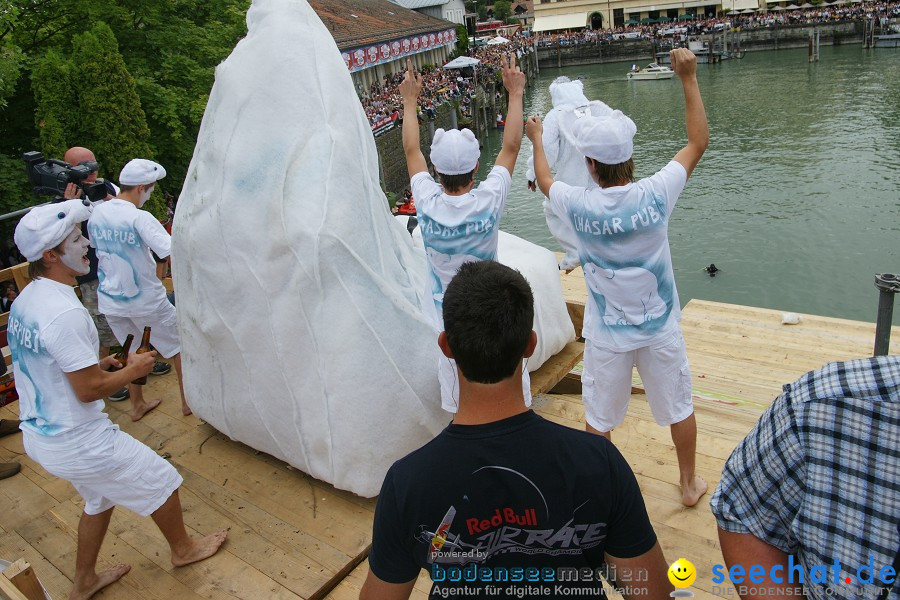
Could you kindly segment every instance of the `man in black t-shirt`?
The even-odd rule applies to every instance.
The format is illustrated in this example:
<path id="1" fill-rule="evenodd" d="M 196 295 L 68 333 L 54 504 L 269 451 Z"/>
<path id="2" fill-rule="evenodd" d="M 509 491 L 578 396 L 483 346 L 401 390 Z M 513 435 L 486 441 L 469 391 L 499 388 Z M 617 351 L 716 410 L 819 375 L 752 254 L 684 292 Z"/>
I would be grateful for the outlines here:
<path id="1" fill-rule="evenodd" d="M 548 422 L 524 407 L 521 373 L 522 361 L 533 354 L 537 339 L 533 330 L 533 297 L 527 282 L 519 273 L 496 262 L 482 261 L 463 265 L 446 290 L 443 307 L 445 329 L 437 340 L 444 355 L 457 361 L 460 390 L 459 409 L 452 424 L 427 445 L 395 463 L 387 473 L 376 508 L 369 574 L 359 597 L 363 600 L 407 599 L 422 568 L 427 570 L 434 581 L 431 598 L 479 597 L 603 597 L 601 573 L 627 598 L 667 599 L 672 588 L 666 576 L 667 566 L 647 514 L 635 477 L 623 457 L 607 439 Z"/>

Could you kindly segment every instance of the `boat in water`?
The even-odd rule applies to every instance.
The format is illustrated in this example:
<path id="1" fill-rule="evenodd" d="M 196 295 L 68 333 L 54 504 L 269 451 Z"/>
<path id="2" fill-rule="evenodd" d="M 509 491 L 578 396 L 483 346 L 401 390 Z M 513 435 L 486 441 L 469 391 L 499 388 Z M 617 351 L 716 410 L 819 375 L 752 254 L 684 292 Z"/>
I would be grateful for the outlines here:
<path id="1" fill-rule="evenodd" d="M 634 67 L 626 76 L 628 80 L 645 80 L 670 79 L 676 74 L 672 69 L 666 66 L 662 66 L 656 63 L 652 63 L 642 69 Z"/>

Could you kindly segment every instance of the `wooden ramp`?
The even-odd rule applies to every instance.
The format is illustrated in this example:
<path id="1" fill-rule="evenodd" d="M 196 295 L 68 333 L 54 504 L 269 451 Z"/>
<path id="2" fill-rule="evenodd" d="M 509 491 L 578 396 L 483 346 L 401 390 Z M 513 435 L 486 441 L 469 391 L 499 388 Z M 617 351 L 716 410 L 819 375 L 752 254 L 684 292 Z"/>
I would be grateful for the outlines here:
<path id="1" fill-rule="evenodd" d="M 164 397 L 162 406 L 135 424 L 127 416 L 128 402 L 107 405 L 110 417 L 128 432 L 171 460 L 185 479 L 181 494 L 188 529 L 197 535 L 228 526 L 229 538 L 220 554 L 202 563 L 177 569 L 170 566 L 167 546 L 151 520 L 117 509 L 100 555 L 100 566 L 129 561 L 133 571 L 98 596 L 105 599 L 276 598 L 356 598 L 365 575 L 375 501 L 337 490 L 245 445 L 231 441 L 195 417 L 181 417 L 175 374 L 150 379 L 146 397 Z M 800 326 L 781 326 L 779 312 L 694 301 L 684 310 L 684 326 L 694 378 L 699 435 L 697 460 L 700 473 L 713 487 L 731 450 L 754 424 L 761 409 L 778 393 L 782 384 L 827 361 L 868 355 L 874 325 L 805 316 Z M 28 560 L 54 600 L 67 596 L 74 570 L 77 524 L 83 503 L 69 484 L 51 476 L 24 454 L 20 434 L 0 439 L 0 461 L 20 460 L 23 473 L 0 482 L 0 558 Z M 675 455 L 667 431 L 654 423 L 643 397 L 635 394 L 626 422 L 613 436 L 637 474 L 652 519 L 668 559 L 687 557 L 701 573 L 693 589 L 699 597 L 711 595 L 710 566 L 721 561 L 713 519 L 705 500 L 694 510 L 680 506 Z M 580 358 L 581 346 L 575 342 L 532 378 L 538 412 L 550 419 L 579 429 L 584 425 L 580 395 L 545 394 Z M 413 597 L 425 598 L 430 585 L 423 573 Z M 15 418 L 17 403 L 0 409 L 2 418 Z M 895 351 L 900 332 L 894 329 Z"/>

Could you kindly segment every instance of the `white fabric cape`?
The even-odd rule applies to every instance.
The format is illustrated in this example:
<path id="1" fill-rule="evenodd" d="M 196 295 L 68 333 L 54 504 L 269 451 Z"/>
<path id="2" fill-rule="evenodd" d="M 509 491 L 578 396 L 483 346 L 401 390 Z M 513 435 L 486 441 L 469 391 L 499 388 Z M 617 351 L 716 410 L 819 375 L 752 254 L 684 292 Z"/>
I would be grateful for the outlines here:
<path id="1" fill-rule="evenodd" d="M 175 217 L 172 254 L 187 399 L 195 413 L 228 436 L 281 459 L 322 480 L 366 497 L 377 494 L 388 467 L 397 459 L 429 441 L 451 418 L 440 409 L 437 375 L 437 334 L 422 316 L 425 259 L 403 227 L 391 217 L 378 178 L 378 159 L 372 133 L 345 65 L 331 36 L 305 0 L 255 0 L 247 15 L 249 33 L 219 67 Z M 571 324 L 545 333 L 545 356 L 559 350 L 574 334 Z M 566 310 L 559 290 L 555 298 L 540 299 L 541 318 L 558 322 Z"/>

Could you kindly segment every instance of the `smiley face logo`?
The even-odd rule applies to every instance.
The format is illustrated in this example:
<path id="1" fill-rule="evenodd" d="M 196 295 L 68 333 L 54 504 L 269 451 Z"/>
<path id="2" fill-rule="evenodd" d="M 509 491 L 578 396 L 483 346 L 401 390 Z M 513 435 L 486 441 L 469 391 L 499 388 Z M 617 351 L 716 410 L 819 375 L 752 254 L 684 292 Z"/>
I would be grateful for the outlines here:
<path id="1" fill-rule="evenodd" d="M 697 572 L 693 564 L 684 558 L 680 558 L 671 564 L 667 572 L 668 577 L 671 583 L 677 588 L 687 588 L 693 584 L 697 576 Z"/>

